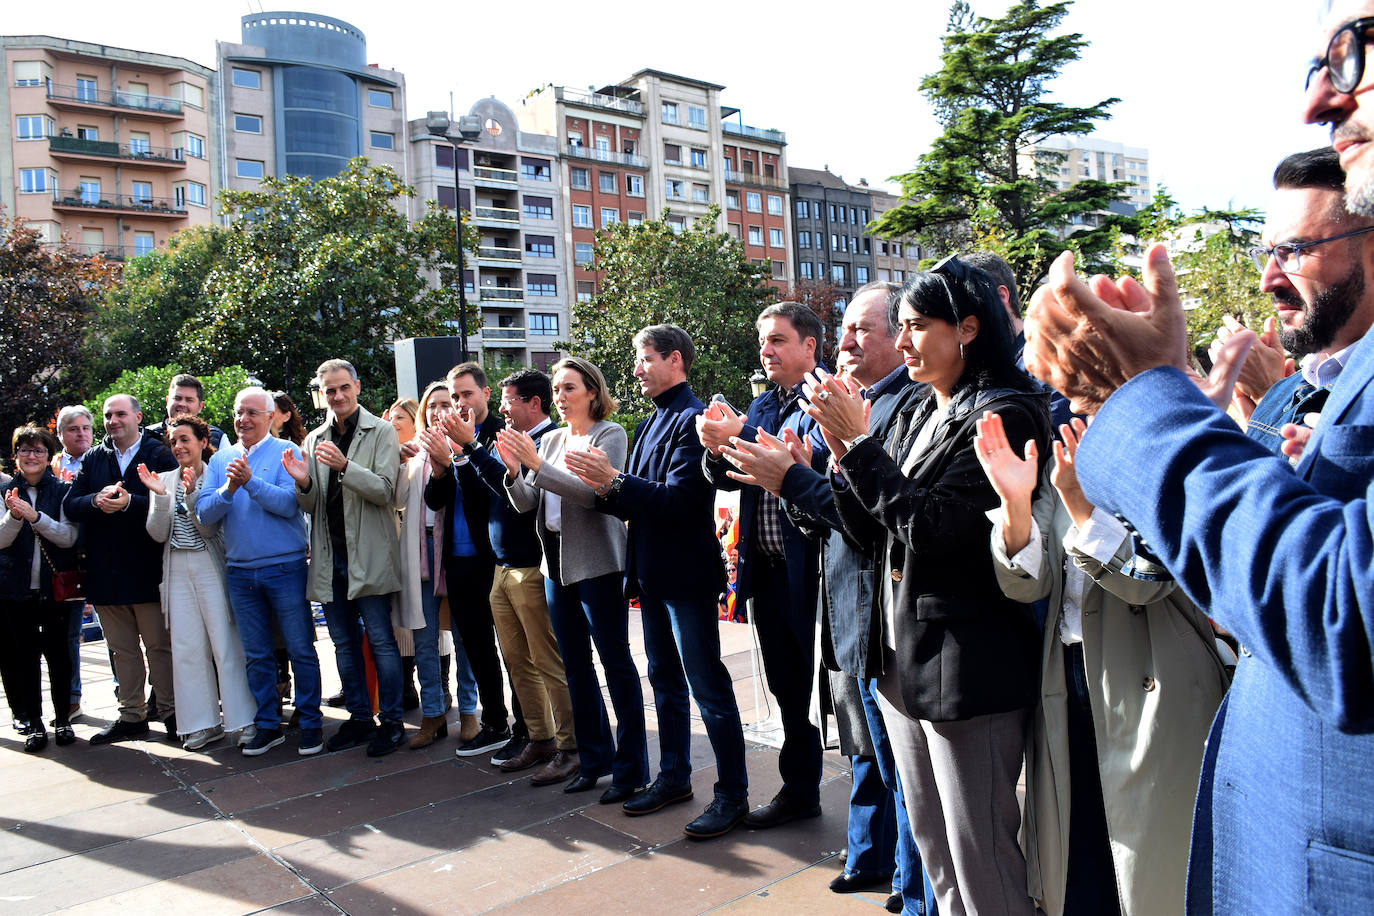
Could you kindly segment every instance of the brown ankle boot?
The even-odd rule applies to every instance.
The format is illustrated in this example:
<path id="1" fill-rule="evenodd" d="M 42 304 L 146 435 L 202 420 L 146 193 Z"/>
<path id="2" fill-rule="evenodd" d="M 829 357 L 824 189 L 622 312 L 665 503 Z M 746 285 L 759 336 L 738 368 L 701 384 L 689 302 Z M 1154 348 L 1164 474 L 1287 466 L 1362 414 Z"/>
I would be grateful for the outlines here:
<path id="1" fill-rule="evenodd" d="M 435 717 L 423 717 L 420 730 L 409 742 L 409 748 L 414 749 L 419 749 L 429 746 L 439 739 L 447 736 L 447 721 L 442 715 Z"/>
<path id="2" fill-rule="evenodd" d="M 480 730 L 480 725 L 477 714 L 460 714 L 460 732 L 459 739 L 462 744 L 472 740 L 477 735 Z"/>

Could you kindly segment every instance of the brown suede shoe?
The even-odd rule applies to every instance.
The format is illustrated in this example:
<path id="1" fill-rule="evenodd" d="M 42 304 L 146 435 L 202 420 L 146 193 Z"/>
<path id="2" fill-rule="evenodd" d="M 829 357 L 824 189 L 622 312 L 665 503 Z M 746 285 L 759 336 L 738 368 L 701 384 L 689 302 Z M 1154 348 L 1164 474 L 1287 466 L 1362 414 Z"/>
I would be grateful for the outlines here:
<path id="1" fill-rule="evenodd" d="M 553 739 L 546 739 L 538 741 L 530 741 L 526 743 L 518 754 L 500 764 L 498 768 L 504 772 L 518 772 L 546 762 L 553 757 L 557 749 Z"/>
<path id="2" fill-rule="evenodd" d="M 552 785 L 564 782 L 578 770 L 580 762 L 577 750 L 566 750 L 558 749 L 553 756 L 531 779 L 531 785 L 536 786 Z"/>
<path id="3" fill-rule="evenodd" d="M 464 744 L 476 737 L 480 730 L 480 724 L 477 716 L 474 712 L 470 714 L 460 714 L 460 724 L 459 743 Z"/>
<path id="4" fill-rule="evenodd" d="M 447 736 L 447 721 L 443 715 L 435 717 L 423 717 L 420 730 L 409 742 L 409 749 L 419 749 L 429 746 L 439 739 Z"/>

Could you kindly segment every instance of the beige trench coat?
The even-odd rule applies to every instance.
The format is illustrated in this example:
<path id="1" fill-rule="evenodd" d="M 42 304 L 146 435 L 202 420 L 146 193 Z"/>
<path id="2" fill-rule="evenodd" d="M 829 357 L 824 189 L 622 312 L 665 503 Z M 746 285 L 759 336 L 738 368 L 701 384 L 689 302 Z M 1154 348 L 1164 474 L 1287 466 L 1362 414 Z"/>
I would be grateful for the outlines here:
<path id="1" fill-rule="evenodd" d="M 1148 582 L 1121 571 L 1134 552 L 1128 536 L 1107 565 L 1074 550 L 1070 557 L 1096 584 L 1085 587 L 1082 611 L 1083 653 L 1091 700 L 1107 824 L 1123 916 L 1183 913 L 1192 819 L 1205 743 L 1215 714 L 1229 683 L 1208 619 L 1169 579 Z M 1033 510 L 1041 534 L 1042 564 L 1036 577 L 995 561 L 999 582 L 1007 596 L 1025 602 L 1050 598 L 1043 645 L 1041 699 L 1028 734 L 1024 844 L 1030 894 L 1047 916 L 1062 914 L 1067 877 L 1069 838 L 1069 745 L 1067 735 L 1067 694 L 1057 622 L 1062 610 L 1064 536 L 1073 523 L 1057 492 L 1044 479 Z M 994 525 L 993 539 L 1001 540 L 1001 525 Z"/>
<path id="2" fill-rule="evenodd" d="M 423 498 L 424 489 L 429 477 L 429 455 L 422 451 L 400 465 L 396 486 L 395 503 L 399 513 L 400 565 L 401 587 L 393 599 L 392 620 L 393 626 L 412 630 L 422 629 L 425 625 L 422 601 L 423 589 L 431 589 L 438 593 L 437 585 L 442 581 L 442 560 L 436 563 L 436 580 L 421 580 L 426 507 Z M 436 544 L 436 553 L 442 548 Z"/>

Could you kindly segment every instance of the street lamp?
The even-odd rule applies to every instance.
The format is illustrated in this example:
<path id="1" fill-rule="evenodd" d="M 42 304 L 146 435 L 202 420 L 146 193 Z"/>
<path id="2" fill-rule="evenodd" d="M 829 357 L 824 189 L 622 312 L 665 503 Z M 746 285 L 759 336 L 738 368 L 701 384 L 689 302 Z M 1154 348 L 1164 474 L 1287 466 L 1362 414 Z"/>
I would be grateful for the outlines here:
<path id="1" fill-rule="evenodd" d="M 769 381 L 761 369 L 754 371 L 750 378 L 750 384 L 752 393 L 756 398 L 766 392 L 768 388 Z"/>
<path id="2" fill-rule="evenodd" d="M 455 206 L 457 233 L 457 282 L 460 307 L 460 354 L 462 363 L 469 361 L 467 319 L 467 302 L 465 292 L 463 237 L 458 175 L 459 141 L 473 142 L 481 133 L 481 118 L 469 115 L 459 117 L 455 125 L 445 111 L 428 111 L 426 121 L 426 128 L 431 135 L 448 141 L 454 152 Z M 449 132 L 452 125 L 457 127 L 459 137 L 452 136 Z"/>

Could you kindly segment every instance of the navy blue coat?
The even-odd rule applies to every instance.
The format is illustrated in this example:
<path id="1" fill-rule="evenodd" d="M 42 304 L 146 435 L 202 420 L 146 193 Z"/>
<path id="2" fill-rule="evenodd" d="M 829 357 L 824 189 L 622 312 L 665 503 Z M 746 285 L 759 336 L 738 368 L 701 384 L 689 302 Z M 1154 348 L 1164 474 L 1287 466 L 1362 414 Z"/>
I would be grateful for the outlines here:
<path id="1" fill-rule="evenodd" d="M 1128 519 L 1193 600 L 1237 636 L 1244 649 L 1229 695 L 1218 712 L 1204 759 L 1190 865 L 1188 908 L 1190 913 L 1363 912 L 1374 895 L 1374 546 L 1374 341 L 1367 335 L 1338 377 L 1297 470 L 1247 437 L 1178 370 L 1162 368 L 1143 373 L 1112 394 L 1088 430 L 1077 457 L 1078 476 L 1089 500 Z"/>
<path id="2" fill-rule="evenodd" d="M 488 524 L 492 503 L 492 491 L 481 479 L 473 462 L 469 462 L 455 469 L 456 473 L 446 473 L 441 476 L 431 476 L 425 487 L 423 498 L 429 509 L 446 511 L 446 524 L 451 524 L 452 510 L 458 491 L 461 486 L 463 513 L 478 557 L 490 561 L 495 561 Z M 475 431 L 475 440 L 490 450 L 498 432 L 506 426 L 504 420 L 500 415 L 490 412 Z M 445 532 L 444 542 L 446 552 L 452 549 L 451 537 Z"/>
<path id="3" fill-rule="evenodd" d="M 535 529 L 535 511 L 519 512 L 510 504 L 504 484 L 508 469 L 493 448 L 483 446 L 470 453 L 470 463 L 477 476 L 488 488 L 489 511 L 488 531 L 491 548 L 499 565 L 515 568 L 539 567 L 542 559 L 542 548 Z M 546 423 L 540 431 L 532 436 L 536 447 L 545 433 L 557 427 Z"/>

